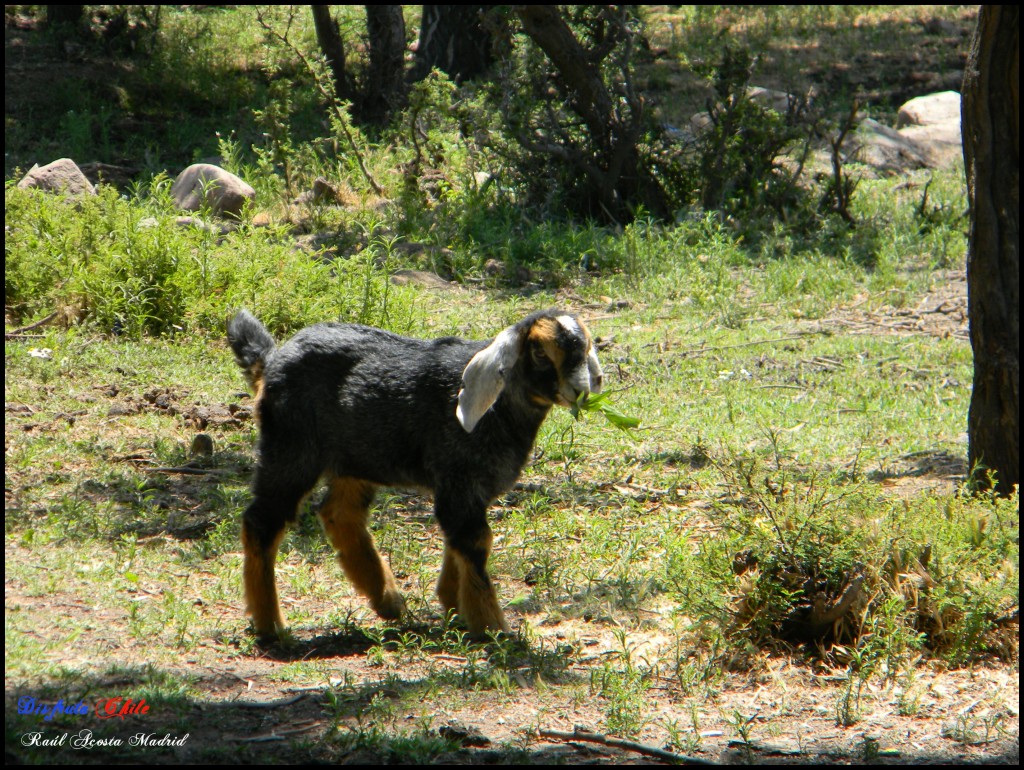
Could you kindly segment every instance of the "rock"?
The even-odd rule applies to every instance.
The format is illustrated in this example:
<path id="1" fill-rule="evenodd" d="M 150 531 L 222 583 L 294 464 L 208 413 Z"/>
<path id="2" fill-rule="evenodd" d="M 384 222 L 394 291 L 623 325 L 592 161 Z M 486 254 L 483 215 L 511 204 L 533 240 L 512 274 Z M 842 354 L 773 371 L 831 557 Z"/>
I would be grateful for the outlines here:
<path id="1" fill-rule="evenodd" d="M 962 156 L 961 103 L 961 95 L 955 91 L 947 91 L 914 98 L 905 103 L 898 111 L 897 126 L 901 135 L 910 139 L 924 150 L 929 161 L 928 165 L 934 168 L 947 167 L 955 164 Z"/>
<path id="2" fill-rule="evenodd" d="M 124 188 L 129 186 L 141 171 L 137 168 L 97 162 L 90 162 L 80 167 L 83 174 L 95 185 L 101 182 L 112 185 L 118 188 Z"/>
<path id="3" fill-rule="evenodd" d="M 229 406 L 214 404 L 202 406 L 194 405 L 185 410 L 179 410 L 171 404 L 166 407 L 162 407 L 159 399 L 154 403 L 158 408 L 167 408 L 176 413 L 181 413 L 185 423 L 203 432 L 210 426 L 236 426 L 240 424 L 240 418 L 237 411 L 232 411 Z M 194 443 L 189 454 L 196 454 L 196 447 Z M 212 453 L 212 438 L 209 445 Z M 200 432 L 196 437 L 204 435 Z M 204 439 L 198 439 L 201 443 Z"/>
<path id="4" fill-rule="evenodd" d="M 96 195 L 96 190 L 72 159 L 62 158 L 42 167 L 35 165 L 18 184 L 19 188 L 25 189 L 36 188 L 47 192 L 64 194 L 69 196 L 88 195 Z"/>
<path id="5" fill-rule="evenodd" d="M 698 136 L 713 127 L 714 124 L 710 114 L 707 111 L 694 114 L 690 119 L 689 123 L 692 134 Z"/>
<path id="6" fill-rule="evenodd" d="M 134 415 L 140 411 L 138 405 L 130 402 L 126 403 L 113 403 L 108 409 L 107 417 L 111 417 Z"/>
<path id="7" fill-rule="evenodd" d="M 474 181 L 476 186 L 479 191 L 484 191 L 495 181 L 496 177 L 489 172 L 483 171 L 478 171 L 473 174 Z"/>
<path id="8" fill-rule="evenodd" d="M 400 269 L 393 273 L 390 280 L 394 285 L 417 285 L 427 289 L 450 291 L 458 291 L 462 289 L 458 284 L 452 283 L 431 272 L 408 269 Z"/>
<path id="9" fill-rule="evenodd" d="M 214 449 L 214 444 L 213 440 L 208 434 L 202 433 L 197 433 L 193 439 L 189 451 L 190 457 L 207 457 L 212 456 Z"/>
<path id="10" fill-rule="evenodd" d="M 960 119 L 924 126 L 911 126 L 900 130 L 900 134 L 913 142 L 925 152 L 929 167 L 936 168 L 945 168 L 953 165 L 963 157 L 962 138 Z"/>
<path id="11" fill-rule="evenodd" d="M 341 199 L 339 191 L 334 187 L 323 177 L 319 177 L 314 181 L 311 189 L 300 194 L 293 203 L 300 204 L 315 204 L 330 205 L 339 203 Z"/>
<path id="12" fill-rule="evenodd" d="M 788 112 L 791 104 L 797 104 L 798 98 L 786 92 L 755 86 L 748 86 L 746 93 L 747 99 L 764 108 L 783 114 Z M 692 115 L 689 122 L 691 134 L 700 135 L 713 126 L 713 120 L 709 112 L 702 112 Z"/>
<path id="13" fill-rule="evenodd" d="M 842 148 L 846 162 L 859 162 L 889 174 L 902 173 L 921 168 L 941 168 L 955 165 L 962 156 L 962 138 L 960 120 L 960 93 L 950 90 L 910 99 L 899 111 L 896 130 L 869 119 L 862 120 L 856 132 L 849 134 Z M 754 86 L 747 88 L 747 98 L 765 108 L 780 112 L 787 111 L 796 98 L 784 92 Z M 713 124 L 712 117 L 706 111 L 690 117 L 690 128 L 695 136 L 707 131 Z"/>
<path id="14" fill-rule="evenodd" d="M 845 160 L 863 163 L 888 173 L 902 173 L 912 169 L 929 167 L 929 159 L 927 153 L 915 142 L 894 129 L 889 128 L 872 119 L 863 119 L 856 130 L 848 136 L 843 146 Z"/>
<path id="15" fill-rule="evenodd" d="M 961 117 L 961 95 L 955 91 L 946 91 L 939 93 L 931 94 L 914 98 L 908 101 L 900 107 L 897 115 L 896 128 L 900 129 L 909 126 L 924 126 L 955 121 L 959 124 Z"/>
<path id="16" fill-rule="evenodd" d="M 331 261 L 339 256 L 336 246 L 337 236 L 330 233 L 308 233 L 296 237 L 295 244 L 297 248 L 310 254 L 323 261 Z"/>
<path id="17" fill-rule="evenodd" d="M 785 92 L 754 86 L 747 87 L 746 95 L 749 100 L 767 109 L 770 109 L 781 114 L 785 114 L 789 109 L 791 104 L 797 104 L 797 97 Z"/>
<path id="18" fill-rule="evenodd" d="M 198 211 L 206 204 L 213 213 L 238 217 L 246 204 L 255 198 L 255 190 L 240 178 L 215 165 L 199 163 L 188 167 L 179 174 L 171 189 L 172 197 L 179 208 L 190 211 Z"/>
<path id="19" fill-rule="evenodd" d="M 476 727 L 462 723 L 457 720 L 451 719 L 448 723 L 438 728 L 438 733 L 441 737 L 464 746 L 481 747 L 490 745 L 491 741 Z"/>
<path id="20" fill-rule="evenodd" d="M 224 236 L 234 231 L 237 226 L 233 223 L 214 223 L 206 222 L 199 217 L 183 216 L 175 218 L 175 224 L 181 227 L 189 227 L 201 230 L 220 236 Z"/>

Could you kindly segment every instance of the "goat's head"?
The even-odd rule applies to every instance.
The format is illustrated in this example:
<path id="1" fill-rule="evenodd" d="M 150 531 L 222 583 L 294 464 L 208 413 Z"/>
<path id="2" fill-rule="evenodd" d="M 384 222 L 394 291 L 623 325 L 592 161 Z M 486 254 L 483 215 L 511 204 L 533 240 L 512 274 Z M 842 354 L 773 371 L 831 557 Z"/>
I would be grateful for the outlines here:
<path id="1" fill-rule="evenodd" d="M 482 417 L 495 402 L 514 374 L 521 376 L 527 397 L 539 406 L 559 405 L 570 408 L 581 395 L 601 392 L 602 372 L 592 337 L 583 323 L 574 316 L 556 311 L 542 311 L 501 332 L 490 345 L 472 358 L 463 373 L 463 386 L 458 398 L 457 417 L 466 432 L 471 432 Z"/>

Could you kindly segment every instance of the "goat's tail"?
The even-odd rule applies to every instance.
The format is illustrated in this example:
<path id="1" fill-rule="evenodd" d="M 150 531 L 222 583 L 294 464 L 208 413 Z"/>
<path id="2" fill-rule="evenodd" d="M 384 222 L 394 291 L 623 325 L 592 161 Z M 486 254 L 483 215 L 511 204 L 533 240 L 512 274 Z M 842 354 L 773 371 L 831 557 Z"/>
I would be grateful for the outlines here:
<path id="1" fill-rule="evenodd" d="M 264 368 L 268 357 L 275 347 L 275 342 L 267 330 L 251 313 L 243 309 L 228 322 L 227 333 L 229 343 L 235 355 L 236 361 L 243 370 L 244 376 L 255 394 L 259 395 L 262 390 Z"/>

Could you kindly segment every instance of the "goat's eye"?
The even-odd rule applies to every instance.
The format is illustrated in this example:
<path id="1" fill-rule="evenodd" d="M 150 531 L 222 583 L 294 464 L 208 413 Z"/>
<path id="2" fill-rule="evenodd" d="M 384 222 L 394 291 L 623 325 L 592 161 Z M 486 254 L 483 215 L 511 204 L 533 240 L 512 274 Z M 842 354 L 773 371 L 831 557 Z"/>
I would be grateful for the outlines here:
<path id="1" fill-rule="evenodd" d="M 541 345 L 535 344 L 530 347 L 531 358 L 533 363 L 537 368 L 544 369 L 550 369 L 553 365 L 549 358 L 548 358 Z"/>

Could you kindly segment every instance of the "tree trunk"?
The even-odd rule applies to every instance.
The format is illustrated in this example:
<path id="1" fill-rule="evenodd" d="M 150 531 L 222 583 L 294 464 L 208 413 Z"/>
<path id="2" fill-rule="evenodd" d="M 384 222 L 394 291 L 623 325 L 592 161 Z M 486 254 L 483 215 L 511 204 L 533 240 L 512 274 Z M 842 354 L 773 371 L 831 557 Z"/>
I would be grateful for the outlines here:
<path id="1" fill-rule="evenodd" d="M 492 35 L 482 23 L 482 14 L 494 6 L 472 5 L 424 5 L 415 65 L 412 74 L 413 81 L 423 80 L 434 67 L 444 72 L 456 83 L 475 78 L 484 73 L 493 64 Z"/>
<path id="2" fill-rule="evenodd" d="M 1010 494 L 1019 481 L 1019 103 L 1018 91 L 1019 9 L 1008 6 L 982 6 L 963 81 L 962 126 L 971 226 L 967 263 L 969 320 L 975 367 L 969 418 L 969 458 L 972 468 L 979 464 L 996 471 L 997 493 Z"/>
<path id="3" fill-rule="evenodd" d="M 391 114 L 404 107 L 406 98 L 406 85 L 404 67 L 405 45 L 405 26 L 401 5 L 366 5 L 369 46 L 369 65 L 364 92 L 362 115 L 365 121 L 381 125 L 386 123 Z"/>
<path id="4" fill-rule="evenodd" d="M 67 56 L 69 52 L 65 44 L 74 41 L 84 42 L 90 39 L 90 28 L 85 15 L 85 5 L 47 5 L 46 10 L 46 26 L 62 56 Z"/>
<path id="5" fill-rule="evenodd" d="M 321 50 L 326 58 L 335 83 L 335 93 L 339 100 L 348 100 L 352 98 L 352 90 L 350 80 L 346 72 L 344 45 L 337 22 L 330 16 L 330 7 L 322 5 L 311 6 L 317 40 Z"/>
<path id="6" fill-rule="evenodd" d="M 629 217 L 631 209 L 641 204 L 656 217 L 664 217 L 668 209 L 659 183 L 642 166 L 639 147 L 642 130 L 643 103 L 630 86 L 620 100 L 605 85 L 598 63 L 578 41 L 556 5 L 520 5 L 514 7 L 526 33 L 548 58 L 558 73 L 560 90 L 569 99 L 572 109 L 583 121 L 594 144 L 594 156 L 587 158 L 578 153 L 569 153 L 570 160 L 580 166 L 591 181 L 603 214 L 619 221 Z"/>
<path id="7" fill-rule="evenodd" d="M 48 27 L 53 28 L 63 27 L 70 30 L 80 31 L 83 25 L 85 5 L 46 5 L 46 22 Z"/>
<path id="8" fill-rule="evenodd" d="M 586 124 L 589 131 L 603 150 L 608 151 L 612 145 L 611 134 L 614 119 L 612 99 L 602 79 L 598 68 L 592 63 L 555 6 L 545 5 L 527 5 L 516 7 L 526 33 L 546 55 L 564 79 L 568 90 L 574 94 L 573 107 Z"/>

